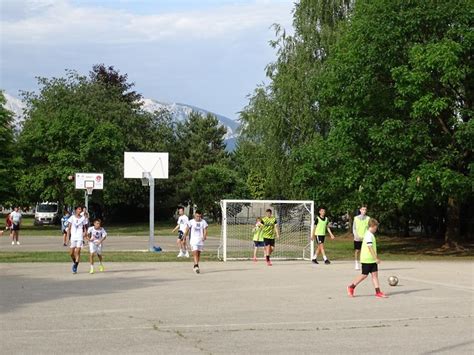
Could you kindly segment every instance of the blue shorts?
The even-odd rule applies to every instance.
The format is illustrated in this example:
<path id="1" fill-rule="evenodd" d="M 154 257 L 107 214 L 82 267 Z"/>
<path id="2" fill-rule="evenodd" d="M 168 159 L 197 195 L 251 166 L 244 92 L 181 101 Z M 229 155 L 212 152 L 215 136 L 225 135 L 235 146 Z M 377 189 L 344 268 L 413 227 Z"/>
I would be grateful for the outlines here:
<path id="1" fill-rule="evenodd" d="M 263 241 L 254 241 L 254 246 L 257 247 L 264 247 L 265 245 Z"/>

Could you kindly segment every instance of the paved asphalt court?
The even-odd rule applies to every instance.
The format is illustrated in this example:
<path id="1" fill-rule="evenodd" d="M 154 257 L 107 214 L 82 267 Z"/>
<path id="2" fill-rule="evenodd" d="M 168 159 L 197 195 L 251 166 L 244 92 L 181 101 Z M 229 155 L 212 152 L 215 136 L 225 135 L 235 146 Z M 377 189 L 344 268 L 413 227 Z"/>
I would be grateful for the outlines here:
<path id="1" fill-rule="evenodd" d="M 263 262 L 202 262 L 200 275 L 193 274 L 191 261 L 187 263 L 106 263 L 104 273 L 88 274 L 88 264 L 80 264 L 77 276 L 71 273 L 69 263 L 0 264 L 0 354 L 93 354 L 245 354 L 297 354 L 301 353 L 342 354 L 348 353 L 419 354 L 472 354 L 474 350 L 474 262 L 387 262 L 380 265 L 383 290 L 389 294 L 389 299 L 376 299 L 369 279 L 356 289 L 356 297 L 351 299 L 346 295 L 346 286 L 357 273 L 350 262 L 334 262 L 330 265 L 315 265 L 300 261 L 275 261 L 271 268 Z M 386 280 L 391 275 L 397 275 L 401 281 L 397 287 L 389 287 Z"/>

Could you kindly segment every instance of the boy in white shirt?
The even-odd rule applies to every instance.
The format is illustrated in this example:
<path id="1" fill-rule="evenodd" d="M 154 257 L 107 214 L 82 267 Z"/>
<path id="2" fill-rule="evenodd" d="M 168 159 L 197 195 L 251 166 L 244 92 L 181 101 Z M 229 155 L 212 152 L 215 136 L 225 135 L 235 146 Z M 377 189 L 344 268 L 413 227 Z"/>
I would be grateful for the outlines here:
<path id="1" fill-rule="evenodd" d="M 87 232 L 87 236 L 89 241 L 90 261 L 90 274 L 94 274 L 94 255 L 97 254 L 100 263 L 99 267 L 99 271 L 103 272 L 104 268 L 102 262 L 102 246 L 107 236 L 107 234 L 104 228 L 102 228 L 102 223 L 100 219 L 94 219 L 93 226 L 88 228 Z"/>
<path id="2" fill-rule="evenodd" d="M 70 217 L 68 221 L 68 227 L 67 231 L 70 242 L 70 255 L 73 262 L 72 269 L 73 274 L 76 274 L 78 266 L 80 259 L 80 255 L 81 249 L 83 245 L 84 239 L 84 227 L 85 217 L 81 216 L 82 208 L 79 206 L 75 208 L 75 214 Z"/>
<path id="3" fill-rule="evenodd" d="M 16 241 L 16 245 L 20 245 L 19 238 L 19 232 L 21 223 L 22 215 L 19 211 L 19 207 L 14 207 L 14 211 L 10 213 L 10 219 L 12 223 L 11 227 L 12 235 L 12 246 L 13 244 L 14 246 Z"/>
<path id="4" fill-rule="evenodd" d="M 178 209 L 179 219 L 178 217 L 177 226 L 172 230 L 173 234 L 177 230 L 178 230 L 178 234 L 177 243 L 179 249 L 179 253 L 176 257 L 189 257 L 189 253 L 186 247 L 186 238 L 185 236 L 186 228 L 189 222 L 189 218 L 184 214 L 184 207 L 180 206 Z"/>
<path id="5" fill-rule="evenodd" d="M 187 226 L 185 235 L 188 236 L 189 235 L 190 244 L 193 255 L 194 263 L 193 269 L 196 274 L 200 273 L 199 263 L 202 250 L 203 252 L 204 242 L 207 238 L 207 231 L 208 225 L 206 221 L 202 219 L 202 212 L 198 210 L 195 212 L 194 219 L 190 220 Z"/>

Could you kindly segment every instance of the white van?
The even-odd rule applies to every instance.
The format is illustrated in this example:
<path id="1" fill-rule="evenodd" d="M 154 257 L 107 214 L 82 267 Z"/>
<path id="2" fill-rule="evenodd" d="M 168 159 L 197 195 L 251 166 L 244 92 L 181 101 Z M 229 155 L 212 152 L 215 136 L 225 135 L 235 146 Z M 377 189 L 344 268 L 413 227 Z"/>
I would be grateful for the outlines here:
<path id="1" fill-rule="evenodd" d="M 59 213 L 59 206 L 58 202 L 42 202 L 36 204 L 35 215 L 34 225 L 43 225 L 47 224 L 49 225 L 58 223 L 60 218 Z"/>

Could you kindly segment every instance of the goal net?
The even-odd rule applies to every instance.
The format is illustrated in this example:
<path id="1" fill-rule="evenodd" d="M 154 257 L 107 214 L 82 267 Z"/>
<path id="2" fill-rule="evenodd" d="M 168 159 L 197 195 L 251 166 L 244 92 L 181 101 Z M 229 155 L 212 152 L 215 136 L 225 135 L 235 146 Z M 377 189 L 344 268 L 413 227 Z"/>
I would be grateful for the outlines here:
<path id="1" fill-rule="evenodd" d="M 253 230 L 255 226 L 257 217 L 264 217 L 266 209 L 272 209 L 272 215 L 276 218 L 280 237 L 275 239 L 275 248 L 271 259 L 311 259 L 314 248 L 310 237 L 314 222 L 314 201 L 258 200 L 221 200 L 222 216 L 221 242 L 218 251 L 218 257 L 223 260 L 244 260 L 253 258 Z M 259 259 L 263 257 L 263 250 L 259 247 L 258 254 Z"/>

